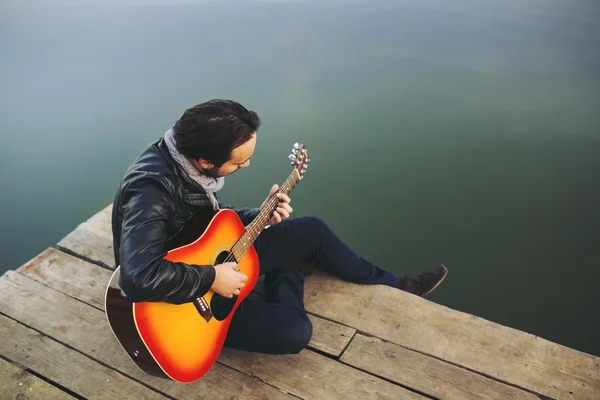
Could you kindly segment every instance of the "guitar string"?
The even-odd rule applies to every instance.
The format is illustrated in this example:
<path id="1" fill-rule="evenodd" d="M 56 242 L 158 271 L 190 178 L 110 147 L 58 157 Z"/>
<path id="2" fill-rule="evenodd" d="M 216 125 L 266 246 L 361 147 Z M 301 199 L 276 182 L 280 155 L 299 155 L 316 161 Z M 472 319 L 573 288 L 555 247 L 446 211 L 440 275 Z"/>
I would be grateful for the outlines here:
<path id="1" fill-rule="evenodd" d="M 268 218 L 270 218 L 266 212 L 260 218 L 256 218 L 251 224 L 250 228 L 247 232 L 253 236 L 257 236 L 264 226 L 260 226 L 267 222 Z M 293 188 L 297 182 L 293 182 L 294 174 L 291 174 L 288 178 L 282 185 L 279 192 L 285 193 L 289 193 Z M 270 200 L 265 206 L 265 209 L 272 209 L 274 211 L 279 200 L 275 195 Z M 239 240 L 234 245 L 238 244 Z M 272 216 L 272 211 L 270 212 L 271 216 Z"/>
<path id="2" fill-rule="evenodd" d="M 282 185 L 279 192 L 288 193 L 292 190 L 299 180 L 293 172 L 286 180 Z M 255 236 L 263 227 L 257 228 L 256 226 L 258 220 L 254 220 L 251 224 L 250 229 L 243 234 L 245 235 L 249 233 L 251 236 Z M 241 236 L 231 248 L 231 251 L 224 261 L 225 262 L 232 262 L 237 261 L 234 253 L 234 249 L 241 239 Z M 276 208 L 275 206 L 280 200 L 275 196 L 273 196 L 267 204 L 265 208 L 273 208 L 273 212 Z"/>
<path id="3" fill-rule="evenodd" d="M 252 237 L 257 235 L 258 231 L 257 225 L 262 225 L 257 223 L 267 218 L 263 217 L 268 214 L 264 214 L 260 219 L 253 221 L 249 229 L 244 234 L 244 235 L 248 234 Z M 225 262 L 237 261 L 234 252 L 234 250 L 243 236 L 241 236 L 232 247 L 231 252 L 226 259 Z M 265 209 L 273 208 L 274 211 L 278 202 L 278 199 L 275 195 L 266 205 Z M 282 186 L 279 192 L 286 192 L 290 189 L 290 176 Z"/>

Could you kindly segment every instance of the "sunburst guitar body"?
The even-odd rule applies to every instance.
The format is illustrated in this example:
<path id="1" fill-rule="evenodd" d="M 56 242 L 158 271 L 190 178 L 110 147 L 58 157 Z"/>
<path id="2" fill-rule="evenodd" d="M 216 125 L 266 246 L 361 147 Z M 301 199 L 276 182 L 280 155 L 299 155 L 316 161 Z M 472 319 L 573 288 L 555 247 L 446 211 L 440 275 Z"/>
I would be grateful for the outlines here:
<path id="1" fill-rule="evenodd" d="M 248 280 L 238 296 L 226 298 L 210 290 L 189 303 L 175 304 L 164 302 L 130 302 L 119 287 L 121 266 L 117 267 L 107 287 L 105 302 L 106 315 L 110 326 L 118 341 L 135 364 L 148 374 L 184 383 L 193 382 L 207 373 L 217 360 L 222 349 L 234 314 L 238 306 L 252 291 L 258 278 L 260 269 L 258 258 L 253 243 L 266 225 L 278 203 L 277 197 L 273 197 L 263 208 L 251 224 L 245 227 L 235 211 L 227 209 L 216 211 L 203 211 L 196 214 L 179 232 L 176 236 L 167 242 L 165 259 L 174 262 L 183 262 L 193 267 L 204 268 L 229 261 L 236 262 L 238 270 L 247 276 Z M 296 144 L 291 156 L 293 168 L 292 173 L 280 188 L 280 192 L 289 193 L 303 176 L 309 161 L 305 146 Z"/>

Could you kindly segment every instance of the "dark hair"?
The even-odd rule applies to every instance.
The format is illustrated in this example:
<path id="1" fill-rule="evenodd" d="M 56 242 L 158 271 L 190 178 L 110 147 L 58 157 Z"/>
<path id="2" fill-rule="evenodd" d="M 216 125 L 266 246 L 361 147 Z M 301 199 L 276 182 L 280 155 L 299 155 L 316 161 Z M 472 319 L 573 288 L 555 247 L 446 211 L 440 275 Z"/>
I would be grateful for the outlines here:
<path id="1" fill-rule="evenodd" d="M 202 158 L 219 167 L 229 160 L 233 149 L 248 141 L 260 126 L 261 122 L 257 114 L 253 111 L 249 111 L 240 104 L 234 101 L 228 100 L 213 99 L 187 109 L 179 120 L 173 125 L 175 143 L 177 148 L 183 155 L 196 160 Z"/>

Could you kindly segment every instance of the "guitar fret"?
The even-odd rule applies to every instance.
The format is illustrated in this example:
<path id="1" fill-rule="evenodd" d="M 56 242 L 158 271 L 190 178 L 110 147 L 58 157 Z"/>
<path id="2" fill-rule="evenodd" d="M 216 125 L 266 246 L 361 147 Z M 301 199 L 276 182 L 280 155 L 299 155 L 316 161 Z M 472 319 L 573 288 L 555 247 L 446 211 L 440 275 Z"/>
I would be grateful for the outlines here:
<path id="1" fill-rule="evenodd" d="M 238 261 L 243 257 L 250 247 L 255 241 L 266 225 L 277 205 L 279 201 L 277 197 L 274 196 L 261 211 L 252 223 L 247 227 L 246 231 L 238 241 L 232 248 L 232 252 Z M 292 173 L 281 186 L 279 191 L 282 193 L 289 194 L 295 186 L 299 180 L 299 176 L 295 170 Z"/>

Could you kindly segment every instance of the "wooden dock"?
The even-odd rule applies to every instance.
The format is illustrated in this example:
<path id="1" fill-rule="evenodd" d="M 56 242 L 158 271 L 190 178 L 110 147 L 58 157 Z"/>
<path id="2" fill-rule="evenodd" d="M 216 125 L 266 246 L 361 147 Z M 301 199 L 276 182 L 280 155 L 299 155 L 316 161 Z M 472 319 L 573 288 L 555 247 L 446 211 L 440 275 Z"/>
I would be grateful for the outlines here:
<path id="1" fill-rule="evenodd" d="M 104 291 L 114 265 L 110 224 L 111 205 L 77 227 L 58 243 L 16 270 L 5 273 L 0 279 L 0 399 L 229 399 L 491 399 L 600 399 L 600 358 L 556 344 L 542 338 L 439 305 L 425 299 L 383 286 L 362 286 L 346 283 L 319 272 L 306 279 L 305 303 L 315 329 L 309 347 L 297 355 L 273 356 L 224 349 L 217 363 L 205 377 L 191 384 L 182 384 L 146 375 L 129 359 L 112 334 L 103 311 Z"/>

